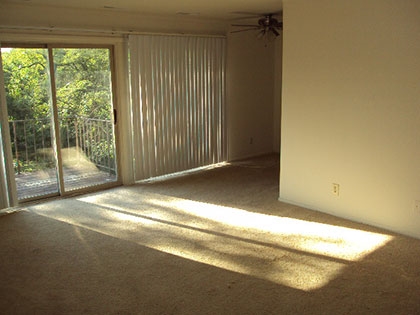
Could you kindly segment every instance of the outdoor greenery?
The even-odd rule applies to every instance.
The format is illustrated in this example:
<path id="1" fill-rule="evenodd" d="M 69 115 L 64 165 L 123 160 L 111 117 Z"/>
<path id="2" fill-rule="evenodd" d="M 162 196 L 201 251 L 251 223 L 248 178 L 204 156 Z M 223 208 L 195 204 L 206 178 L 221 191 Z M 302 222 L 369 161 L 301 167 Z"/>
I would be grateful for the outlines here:
<path id="1" fill-rule="evenodd" d="M 49 116 L 50 109 L 48 92 L 46 88 L 48 83 L 48 75 L 46 70 L 47 62 L 46 50 L 36 49 L 14 49 L 10 51 L 2 52 L 6 94 L 6 98 L 8 106 L 9 120 L 41 119 Z"/>
<path id="2" fill-rule="evenodd" d="M 61 143 L 62 148 L 79 146 L 86 152 L 91 153 L 90 159 L 98 165 L 104 164 L 108 165 L 113 164 L 114 155 L 113 146 L 109 141 L 112 134 L 111 113 L 112 96 L 110 76 L 110 61 L 108 49 L 63 48 L 54 48 L 52 51 L 57 108 L 60 125 Z M 52 115 L 52 94 L 49 55 L 47 49 L 37 48 L 16 48 L 12 49 L 2 49 L 2 59 L 5 82 L 6 96 L 13 150 L 17 172 L 33 170 L 51 165 L 51 154 L 45 154 L 46 150 L 51 149 L 52 145 L 51 119 Z"/>

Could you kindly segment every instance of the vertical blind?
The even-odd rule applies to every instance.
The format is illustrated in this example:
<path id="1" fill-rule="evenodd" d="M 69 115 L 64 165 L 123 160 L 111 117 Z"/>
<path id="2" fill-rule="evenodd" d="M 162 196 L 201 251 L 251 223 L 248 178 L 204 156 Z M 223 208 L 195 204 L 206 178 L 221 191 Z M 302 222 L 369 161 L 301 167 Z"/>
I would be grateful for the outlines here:
<path id="1" fill-rule="evenodd" d="M 134 35 L 129 37 L 131 87 L 133 110 L 133 132 L 135 167 L 135 179 L 140 180 L 186 170 L 225 161 L 226 147 L 224 120 L 225 85 L 225 39 L 213 37 L 146 35 Z"/>

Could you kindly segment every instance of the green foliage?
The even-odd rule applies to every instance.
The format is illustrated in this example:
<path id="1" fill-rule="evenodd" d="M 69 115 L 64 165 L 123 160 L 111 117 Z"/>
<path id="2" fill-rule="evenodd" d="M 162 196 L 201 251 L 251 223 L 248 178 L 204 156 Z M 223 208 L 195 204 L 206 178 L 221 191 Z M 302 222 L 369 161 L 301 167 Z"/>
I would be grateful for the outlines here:
<path id="1" fill-rule="evenodd" d="M 110 119 L 111 90 L 109 59 L 109 53 L 107 49 L 92 49 L 59 48 L 53 49 L 53 53 L 56 91 L 58 107 L 60 118 L 65 120 L 76 116 L 89 118 Z M 3 53 L 3 63 L 9 118 L 21 120 L 26 119 L 42 119 L 50 116 L 50 86 L 48 54 L 46 49 L 23 49 L 17 48 Z"/>
<path id="2" fill-rule="evenodd" d="M 3 53 L 3 68 L 5 80 L 6 98 L 8 106 L 9 118 L 18 119 L 41 119 L 49 114 L 49 100 L 48 91 L 46 87 L 48 83 L 48 78 L 46 57 L 46 51 L 41 49 L 14 49 L 10 51 Z"/>
<path id="3" fill-rule="evenodd" d="M 43 160 L 38 160 L 40 159 L 34 160 L 27 160 L 19 159 L 19 164 L 18 166 L 18 162 L 15 158 L 14 160 L 15 170 L 20 169 L 18 170 L 22 173 L 26 173 L 33 172 L 46 169 L 47 168 L 53 168 L 55 167 L 54 163 L 50 160 L 47 159 Z"/>
<path id="4" fill-rule="evenodd" d="M 104 49 L 54 49 L 54 57 L 56 78 L 57 98 L 60 116 L 64 120 L 71 119 L 76 116 L 89 118 L 110 119 L 110 106 L 111 102 L 109 58 L 108 50 Z"/>
<path id="5" fill-rule="evenodd" d="M 109 122 L 111 118 L 112 99 L 109 49 L 67 48 L 56 48 L 52 50 L 55 79 L 55 85 L 57 105 L 62 137 L 64 131 L 67 142 L 62 140 L 62 144 L 72 145 L 76 143 L 76 129 L 69 127 L 92 118 L 104 120 Z M 9 120 L 26 120 L 26 127 L 21 121 L 14 131 L 11 125 L 12 144 L 14 152 L 33 150 L 47 144 L 51 147 L 51 131 L 50 126 L 52 108 L 48 53 L 48 49 L 16 48 L 2 52 L 7 104 L 8 108 Z M 87 151 L 94 153 L 93 161 L 103 161 L 109 159 L 109 148 L 102 139 L 89 144 Z M 26 169 L 37 169 L 30 162 L 25 161 Z M 33 159 L 36 154 L 32 153 L 30 159 Z M 19 161 L 23 155 L 19 152 Z"/>

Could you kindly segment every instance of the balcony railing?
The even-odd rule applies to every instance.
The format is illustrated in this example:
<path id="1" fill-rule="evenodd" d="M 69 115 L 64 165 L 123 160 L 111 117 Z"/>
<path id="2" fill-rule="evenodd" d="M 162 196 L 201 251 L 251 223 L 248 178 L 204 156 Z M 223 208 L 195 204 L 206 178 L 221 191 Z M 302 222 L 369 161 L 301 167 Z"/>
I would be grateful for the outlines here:
<path id="1" fill-rule="evenodd" d="M 116 171 L 115 166 L 115 150 L 113 138 L 113 128 L 111 120 L 96 119 L 80 117 L 75 117 L 64 121 L 60 121 L 60 131 L 61 149 L 63 160 L 77 162 L 82 158 L 91 162 L 99 169 L 115 175 Z M 30 119 L 26 120 L 9 120 L 9 124 L 12 144 L 12 148 L 15 170 L 17 174 L 23 173 L 54 166 L 54 156 L 52 136 L 51 120 L 47 119 L 37 120 Z"/>

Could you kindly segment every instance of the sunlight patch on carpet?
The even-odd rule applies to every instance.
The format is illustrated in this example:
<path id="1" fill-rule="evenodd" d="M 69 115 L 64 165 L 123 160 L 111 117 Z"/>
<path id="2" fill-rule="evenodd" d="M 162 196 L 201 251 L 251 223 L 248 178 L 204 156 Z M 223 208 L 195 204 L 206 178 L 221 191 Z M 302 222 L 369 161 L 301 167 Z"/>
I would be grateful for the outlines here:
<path id="1" fill-rule="evenodd" d="M 168 207 L 203 218 L 222 223 L 231 227 L 237 227 L 246 229 L 249 231 L 273 233 L 275 235 L 286 237 L 287 245 L 291 239 L 296 238 L 293 244 L 301 250 L 312 253 L 354 261 L 360 259 L 385 243 L 389 240 L 389 236 L 381 234 L 338 226 L 308 221 L 286 217 L 281 217 L 251 212 L 244 210 L 171 197 L 165 200 L 161 199 L 148 199 L 151 204 Z"/>
<path id="2" fill-rule="evenodd" d="M 127 190 L 120 193 L 103 193 L 28 207 L 29 211 L 101 233 L 129 241 L 170 254 L 236 272 L 263 279 L 297 289 L 308 291 L 323 287 L 340 275 L 348 265 L 362 259 L 391 240 L 393 236 L 369 231 L 293 218 L 272 215 L 152 193 L 142 193 L 141 197 L 134 191 Z"/>

